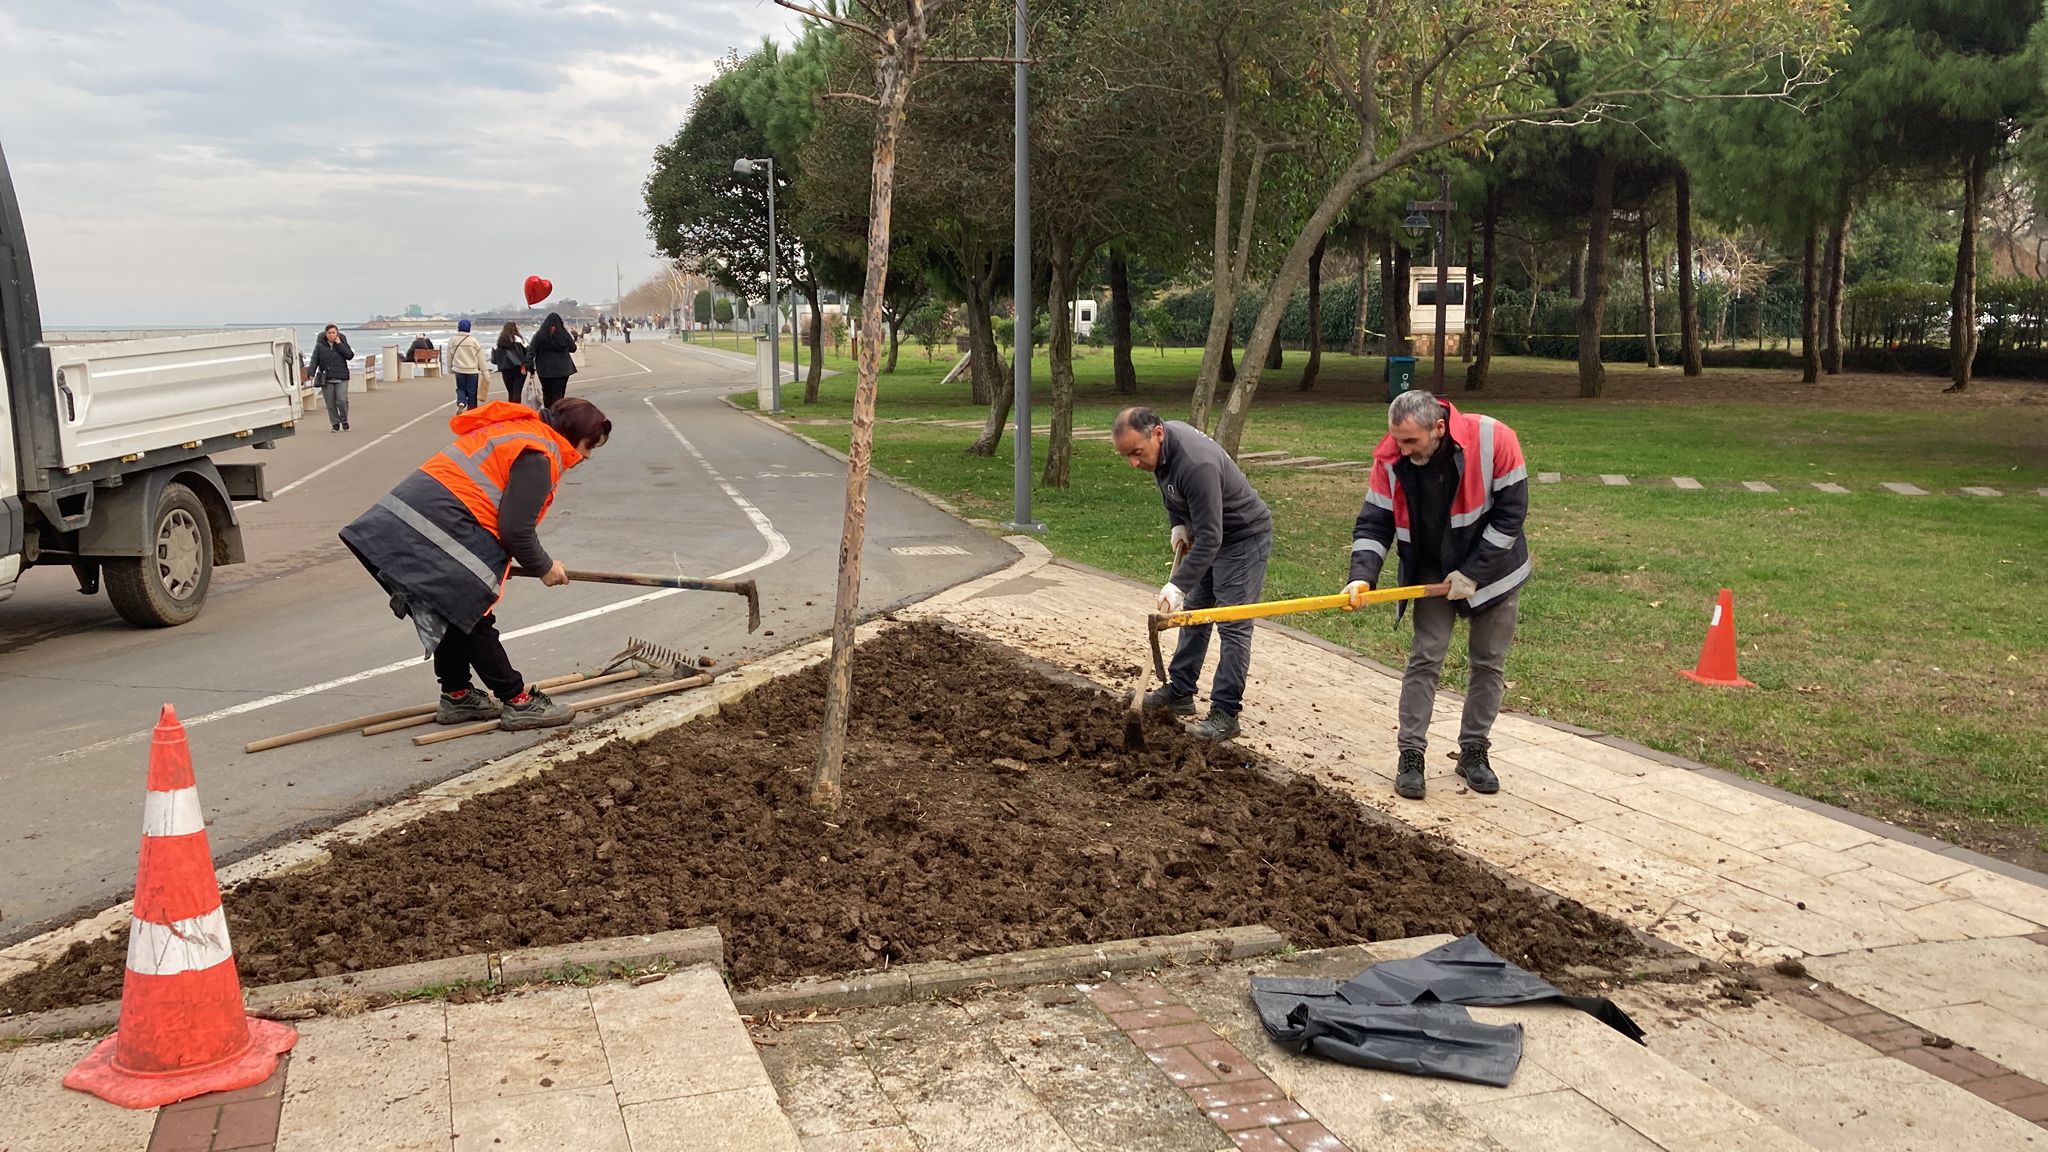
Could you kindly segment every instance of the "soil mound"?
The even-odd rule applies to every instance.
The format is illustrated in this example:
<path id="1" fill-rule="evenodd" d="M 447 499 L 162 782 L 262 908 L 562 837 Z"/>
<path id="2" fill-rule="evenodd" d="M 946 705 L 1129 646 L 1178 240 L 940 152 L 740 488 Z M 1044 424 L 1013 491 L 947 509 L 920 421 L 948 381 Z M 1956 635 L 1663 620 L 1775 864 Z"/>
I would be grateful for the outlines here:
<path id="1" fill-rule="evenodd" d="M 1124 752 L 1122 700 L 1044 676 L 1004 647 L 925 624 L 896 626 L 859 650 L 842 812 L 827 821 L 804 802 L 825 696 L 822 666 L 766 686 L 720 713 L 638 745 L 614 743 L 578 761 L 361 845 L 339 847 L 324 868 L 241 885 L 224 899 L 244 983 L 255 985 L 457 955 L 715 923 L 726 936 L 730 973 L 741 987 L 892 964 L 1265 922 L 1302 947 L 1475 930 L 1498 953 L 1555 977 L 1572 963 L 1605 966 L 1640 949 L 1624 926 L 1571 901 L 1516 889 L 1463 854 L 1378 818 L 1324 786 L 1272 773 L 1246 748 L 1197 742 L 1164 718 L 1148 723 L 1148 751 Z M 0 1012 L 34 1011 L 119 996 L 126 933 L 73 948 L 46 968 L 0 987 Z"/>

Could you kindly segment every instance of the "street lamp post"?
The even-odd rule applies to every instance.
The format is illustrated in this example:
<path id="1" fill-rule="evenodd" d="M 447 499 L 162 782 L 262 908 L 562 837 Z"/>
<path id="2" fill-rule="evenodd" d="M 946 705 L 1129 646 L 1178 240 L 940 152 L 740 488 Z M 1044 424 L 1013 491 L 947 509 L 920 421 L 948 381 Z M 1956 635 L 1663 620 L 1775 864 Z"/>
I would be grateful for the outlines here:
<path id="1" fill-rule="evenodd" d="M 1447 319 L 1448 255 L 1445 243 L 1450 215 L 1456 204 L 1449 198 L 1450 179 L 1447 173 L 1440 176 L 1440 198 L 1432 201 L 1411 201 L 1407 204 L 1409 215 L 1403 220 L 1403 228 L 1413 237 L 1433 227 L 1437 270 L 1434 295 L 1434 336 L 1433 359 L 1434 378 L 1433 391 L 1442 396 L 1445 386 L 1445 347 Z"/>
<path id="2" fill-rule="evenodd" d="M 771 414 L 780 414 L 779 305 L 778 291 L 777 240 L 775 217 L 775 186 L 773 162 L 772 157 L 760 160 L 742 158 L 735 161 L 733 169 L 736 174 L 744 176 L 753 174 L 758 168 L 766 171 L 768 214 L 769 299 L 770 309 L 768 322 L 771 347 Z"/>
<path id="3" fill-rule="evenodd" d="M 1031 247 L 1028 67 L 1026 60 L 1027 32 L 1027 0 L 1015 0 L 1014 133 L 1014 210 L 1013 239 L 1015 320 L 1013 330 L 1013 399 L 1017 432 L 1013 440 L 1014 468 L 1014 501 L 1012 529 L 1033 532 L 1044 530 L 1033 518 L 1031 505 L 1032 455 L 1030 392 L 1033 310 L 1031 296 Z"/>

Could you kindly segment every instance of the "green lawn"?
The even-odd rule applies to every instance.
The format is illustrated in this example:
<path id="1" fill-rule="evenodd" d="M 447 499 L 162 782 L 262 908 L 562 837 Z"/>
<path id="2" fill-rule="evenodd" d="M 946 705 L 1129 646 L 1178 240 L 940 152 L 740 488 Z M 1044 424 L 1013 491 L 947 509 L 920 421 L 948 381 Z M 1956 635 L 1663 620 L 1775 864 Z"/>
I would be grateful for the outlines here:
<path id="1" fill-rule="evenodd" d="M 1768 389 L 1742 399 L 1535 400 L 1572 370 L 1552 361 L 1504 360 L 1478 407 L 1516 426 L 1534 469 L 1653 477 L 1695 475 L 1710 489 L 1612 488 L 1581 480 L 1533 488 L 1529 532 L 1540 572 L 1527 591 L 1508 673 L 1510 706 L 1605 730 L 2021 860 L 2048 849 L 2048 609 L 2048 502 L 2033 490 L 2048 483 L 2048 405 L 2005 397 L 1935 408 L 1774 402 Z M 1167 526 L 1151 478 L 1126 467 L 1103 442 L 1079 442 L 1070 489 L 1036 491 L 1035 510 L 1056 553 L 1151 582 L 1164 576 Z M 1366 457 L 1384 421 L 1378 359 L 1329 358 L 1324 383 L 1306 398 L 1295 390 L 1297 353 L 1268 378 L 1246 438 L 1246 449 L 1283 448 L 1332 457 Z M 1332 592 L 1342 585 L 1364 477 L 1254 467 L 1252 478 L 1276 513 L 1276 542 L 1266 593 L 1272 598 Z M 964 455 L 970 430 L 878 425 L 875 466 L 980 515 L 1006 521 L 1012 501 L 1010 443 L 992 460 Z M 905 347 L 898 372 L 880 382 L 879 415 L 978 418 L 964 382 L 936 388 L 951 360 Z M 1715 590 L 1733 588 L 1747 690 L 1705 689 L 1675 675 L 1694 661 Z M 1407 638 L 1381 614 L 1298 616 L 1290 622 L 1391 664 L 1404 658 Z M 1197 352 L 1140 353 L 1141 401 L 1183 416 Z M 1079 360 L 1077 421 L 1102 428 L 1126 398 L 1111 393 L 1106 355 Z M 2006 490 L 2004 498 L 1900 497 L 1876 488 L 1889 479 L 1936 487 L 1983 483 Z M 796 420 L 848 415 L 853 374 L 827 379 L 818 405 L 790 404 Z M 1712 489 L 1714 482 L 1767 479 L 1784 489 L 1773 496 Z M 802 430 L 841 448 L 849 430 L 833 423 Z M 1805 486 L 1810 479 L 1840 482 L 1853 494 L 1830 497 Z M 1462 684 L 1463 664 L 1454 659 L 1447 682 Z"/>

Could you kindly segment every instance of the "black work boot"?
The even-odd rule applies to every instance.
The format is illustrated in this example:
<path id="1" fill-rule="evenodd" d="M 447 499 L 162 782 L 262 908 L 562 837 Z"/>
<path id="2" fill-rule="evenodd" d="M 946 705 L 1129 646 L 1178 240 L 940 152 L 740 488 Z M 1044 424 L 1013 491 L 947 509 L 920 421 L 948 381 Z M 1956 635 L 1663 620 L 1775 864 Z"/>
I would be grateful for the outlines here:
<path id="1" fill-rule="evenodd" d="M 472 686 L 463 689 L 456 693 L 443 693 L 439 696 L 435 719 L 436 723 L 450 725 L 500 718 L 501 711 L 499 705 L 486 694 Z"/>
<path id="2" fill-rule="evenodd" d="M 519 696 L 505 702 L 500 720 L 502 728 L 509 731 L 527 730 L 566 725 L 574 720 L 575 710 L 570 705 L 555 702 L 539 689 L 530 689 Z"/>
<path id="3" fill-rule="evenodd" d="M 1456 774 L 1463 778 L 1474 793 L 1491 795 L 1499 791 L 1499 782 L 1496 774 L 1491 768 L 1487 749 L 1476 747 L 1461 748 Z"/>
<path id="4" fill-rule="evenodd" d="M 1145 710 L 1165 709 L 1179 716 L 1192 716 L 1196 710 L 1194 695 L 1179 696 L 1174 693 L 1171 685 L 1167 684 L 1145 694 L 1142 703 Z"/>
<path id="5" fill-rule="evenodd" d="M 1395 793 L 1402 798 L 1419 800 L 1425 797 L 1425 753 L 1420 750 L 1405 749 L 1400 751 L 1395 786 Z"/>
<path id="6" fill-rule="evenodd" d="M 1198 738 L 1218 742 L 1235 738 L 1239 734 L 1240 725 L 1236 714 L 1212 708 L 1208 715 L 1201 721 L 1192 727 L 1191 734 Z"/>

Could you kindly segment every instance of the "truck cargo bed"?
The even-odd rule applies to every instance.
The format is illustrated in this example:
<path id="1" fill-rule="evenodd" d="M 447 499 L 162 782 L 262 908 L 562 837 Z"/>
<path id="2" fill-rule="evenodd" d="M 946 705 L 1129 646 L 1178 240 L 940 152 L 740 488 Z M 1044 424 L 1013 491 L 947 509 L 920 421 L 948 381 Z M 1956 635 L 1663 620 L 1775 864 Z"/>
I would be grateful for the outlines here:
<path id="1" fill-rule="evenodd" d="M 288 328 L 270 329 L 115 337 L 114 333 L 45 333 L 57 423 L 56 467 L 66 470 L 295 423 L 303 413 L 294 332 Z"/>

